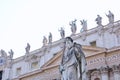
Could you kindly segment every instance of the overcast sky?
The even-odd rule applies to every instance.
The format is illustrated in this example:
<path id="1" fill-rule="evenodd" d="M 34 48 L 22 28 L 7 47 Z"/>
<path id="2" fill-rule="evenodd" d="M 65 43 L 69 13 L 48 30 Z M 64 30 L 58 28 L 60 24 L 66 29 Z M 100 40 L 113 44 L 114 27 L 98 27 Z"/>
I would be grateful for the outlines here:
<path id="1" fill-rule="evenodd" d="M 52 33 L 53 37 L 53 41 L 59 40 L 61 38 L 58 30 L 60 27 L 64 27 L 65 31 L 65 35 L 68 36 L 71 34 L 70 25 L 69 27 L 69 22 L 75 19 L 77 19 L 77 33 L 81 32 L 80 31 L 81 26 L 80 24 L 80 20 L 84 19 L 87 20 L 88 26 L 89 29 L 97 26 L 96 25 L 95 19 L 97 16 L 98 13 L 102 18 L 103 25 L 107 24 L 108 23 L 108 19 L 105 14 L 109 14 L 108 13 L 109 10 L 114 13 L 115 17 L 115 21 L 120 20 L 120 4 L 119 0 L 0 0 L 0 49 L 4 49 L 7 53 L 10 49 L 13 49 L 14 53 L 14 58 L 21 56 L 25 54 L 25 49 L 27 42 L 31 45 L 31 51 L 42 47 L 42 43 L 43 37 L 44 36 L 48 37 L 50 31 Z"/>

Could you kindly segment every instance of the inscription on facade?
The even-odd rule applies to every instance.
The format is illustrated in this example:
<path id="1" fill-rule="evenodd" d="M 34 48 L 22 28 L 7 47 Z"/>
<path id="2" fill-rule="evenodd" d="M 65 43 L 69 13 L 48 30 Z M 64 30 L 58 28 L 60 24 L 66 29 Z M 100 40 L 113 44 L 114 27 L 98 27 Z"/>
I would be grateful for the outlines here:
<path id="1" fill-rule="evenodd" d="M 102 62 L 106 60 L 107 61 L 111 61 L 117 59 L 117 60 L 120 59 L 120 54 L 115 54 L 110 56 L 104 57 L 95 58 L 86 62 L 88 63 L 86 64 L 90 64 L 88 65 L 92 64 Z"/>

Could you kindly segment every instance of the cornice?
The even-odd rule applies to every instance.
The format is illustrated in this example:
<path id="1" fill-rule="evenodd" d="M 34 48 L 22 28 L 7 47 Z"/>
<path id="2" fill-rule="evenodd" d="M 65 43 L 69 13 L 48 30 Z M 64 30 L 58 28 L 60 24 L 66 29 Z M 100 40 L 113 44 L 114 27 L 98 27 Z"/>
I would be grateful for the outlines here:
<path id="1" fill-rule="evenodd" d="M 50 69 L 55 67 L 58 67 L 59 65 L 58 63 L 53 65 L 49 65 L 50 64 L 54 61 L 59 58 L 58 57 L 62 55 L 62 51 L 59 52 L 49 61 L 47 63 L 45 63 L 45 65 L 42 66 L 40 69 L 34 71 L 28 72 L 29 73 L 23 74 L 18 77 L 20 79 L 21 78 L 27 77 L 33 75 L 33 74 L 41 73 L 41 72 L 44 72 L 45 70 Z M 101 51 L 95 52 L 95 54 L 91 54 L 92 55 L 86 56 L 87 59 L 87 58 L 95 55 L 101 54 L 106 52 L 115 51 L 120 49 L 120 47 L 117 47 L 117 48 L 115 47 L 109 50 L 105 49 L 104 50 L 100 50 Z M 92 48 L 91 48 L 92 49 Z M 97 48 L 98 49 L 98 48 Z M 115 48 L 116 48 L 116 49 Z M 48 65 L 49 65 L 49 66 Z"/>
<path id="2" fill-rule="evenodd" d="M 46 67 L 33 71 L 29 72 L 30 73 L 23 74 L 18 77 L 19 79 L 33 75 L 37 74 L 38 73 L 44 72 L 46 70 L 51 68 L 58 67 L 60 65 L 58 64 L 54 65 L 53 65 Z"/>
<path id="3" fill-rule="evenodd" d="M 115 51 L 120 51 L 120 46 L 116 46 L 118 47 L 112 47 L 114 48 L 107 49 L 107 53 Z"/>
<path id="4" fill-rule="evenodd" d="M 61 56 L 63 51 L 62 50 L 59 52 L 50 60 L 41 67 L 42 68 L 47 66 L 53 62 L 57 59 L 58 59 L 59 56 Z"/>

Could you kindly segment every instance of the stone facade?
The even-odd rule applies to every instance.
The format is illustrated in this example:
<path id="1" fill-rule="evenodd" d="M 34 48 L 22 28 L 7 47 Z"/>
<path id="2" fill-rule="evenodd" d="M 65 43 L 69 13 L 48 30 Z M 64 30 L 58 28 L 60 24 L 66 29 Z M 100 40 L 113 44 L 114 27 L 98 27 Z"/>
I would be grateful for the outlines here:
<path id="1" fill-rule="evenodd" d="M 87 63 L 87 79 L 90 80 L 120 80 L 120 35 L 119 37 L 120 31 L 120 21 L 113 22 L 115 23 L 105 25 L 105 26 L 93 28 L 94 29 L 87 30 L 77 34 L 75 32 L 75 34 L 71 36 L 75 42 L 81 44 L 86 57 Z M 30 51 L 28 54 L 15 59 L 10 59 L 9 56 L 6 55 L 2 56 L 1 54 L 0 60 L 4 61 L 0 63 L 0 69 L 2 72 L 2 80 L 60 80 L 60 75 L 61 77 L 59 70 L 59 65 L 61 61 L 62 54 L 64 43 L 64 38 L 63 38 L 59 40 L 51 43 L 52 44 L 47 44 L 39 49 L 33 50 L 35 51 Z"/>

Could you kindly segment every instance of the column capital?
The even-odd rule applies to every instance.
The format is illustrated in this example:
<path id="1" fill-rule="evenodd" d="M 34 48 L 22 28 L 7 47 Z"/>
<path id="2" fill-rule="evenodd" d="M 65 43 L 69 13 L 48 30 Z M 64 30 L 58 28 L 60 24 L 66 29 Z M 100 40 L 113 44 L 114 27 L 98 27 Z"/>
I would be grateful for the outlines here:
<path id="1" fill-rule="evenodd" d="M 119 72 L 119 66 L 117 65 L 113 65 L 112 68 L 113 72 Z"/>
<path id="2" fill-rule="evenodd" d="M 108 80 L 108 70 L 110 69 L 106 66 L 107 67 L 102 67 L 100 68 L 101 76 L 101 80 Z"/>
<path id="3" fill-rule="evenodd" d="M 108 68 L 106 67 L 102 67 L 101 66 L 100 71 L 102 74 L 104 73 L 107 73 L 108 72 Z"/>
<path id="4" fill-rule="evenodd" d="M 114 76 L 114 80 L 119 80 L 119 75 L 120 77 L 119 72 L 119 65 L 113 65 L 112 68 Z"/>

